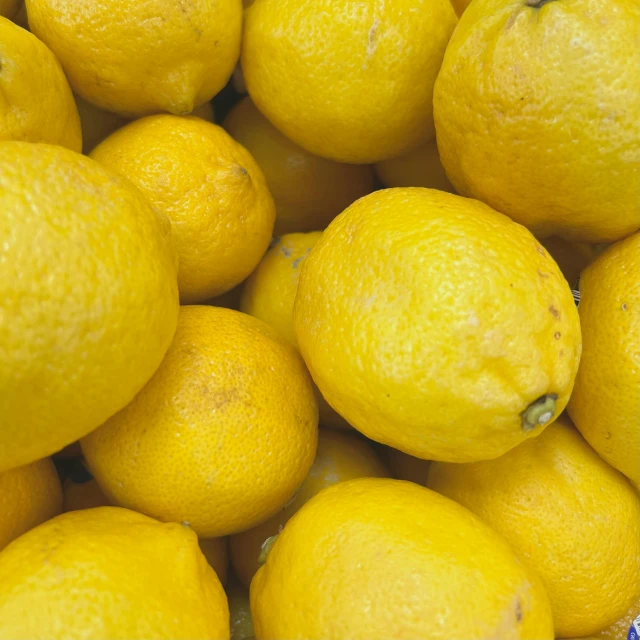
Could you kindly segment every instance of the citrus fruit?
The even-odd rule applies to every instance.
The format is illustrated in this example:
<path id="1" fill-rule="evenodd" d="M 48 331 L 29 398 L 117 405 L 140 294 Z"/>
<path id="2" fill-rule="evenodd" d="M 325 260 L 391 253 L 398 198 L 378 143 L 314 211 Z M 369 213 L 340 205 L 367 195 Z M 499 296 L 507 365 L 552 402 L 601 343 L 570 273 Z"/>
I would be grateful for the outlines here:
<path id="1" fill-rule="evenodd" d="M 228 566 L 229 562 L 228 553 L 228 539 L 225 537 L 209 538 L 199 540 L 199 545 L 202 552 L 210 565 L 215 571 L 223 587 L 227 583 Z"/>
<path id="2" fill-rule="evenodd" d="M 302 354 L 323 396 L 350 424 L 370 438 L 421 458 L 463 462 L 496 457 L 528 438 L 535 436 L 565 408 L 573 384 L 581 348 L 578 316 L 569 287 L 554 261 L 527 230 L 481 203 L 439 191 L 419 188 L 381 190 L 359 200 L 333 221 L 304 261 L 294 307 L 294 328 Z"/>
<path id="3" fill-rule="evenodd" d="M 22 0 L 0 0 L 0 17 L 4 17 L 12 19 L 17 15 L 20 9 L 22 4 Z"/>
<path id="4" fill-rule="evenodd" d="M 63 511 L 67 512 L 103 506 L 110 506 L 110 503 L 95 480 L 88 471 L 82 459 L 77 459 L 71 468 L 69 475 L 65 478 L 62 489 L 63 491 Z"/>
<path id="5" fill-rule="evenodd" d="M 95 428 L 128 403 L 153 374 L 163 357 L 175 332 L 178 312 L 175 259 L 168 220 L 156 213 L 132 184 L 86 157 L 58 146 L 17 142 L 0 143 L 0 315 L 0 405 L 2 409 L 0 436 L 0 471 L 51 455 Z"/>
<path id="6" fill-rule="evenodd" d="M 80 122 L 73 95 L 60 64 L 51 51 L 36 37 L 5 18 L 0 17 L 0 93 L 3 97 L 0 107 L 0 141 L 9 140 L 50 143 L 63 146 L 75 151 L 80 151 L 82 146 Z"/>
<path id="7" fill-rule="evenodd" d="M 427 478 L 430 465 L 430 461 L 414 457 L 391 447 L 386 447 L 385 455 L 382 458 L 387 460 L 389 466 L 395 477 L 399 479 L 413 482 L 422 486 L 427 486 Z"/>
<path id="8" fill-rule="evenodd" d="M 239 54 L 241 34 L 242 6 L 238 0 L 193 0 L 167 3 L 161 0 L 131 3 L 126 0 L 26 0 L 30 28 L 58 57 L 75 92 L 90 102 L 102 108 L 128 116 L 144 115 L 161 111 L 182 115 L 190 113 L 197 106 L 209 100 L 222 89 L 231 75 Z"/>
<path id="9" fill-rule="evenodd" d="M 441 164 L 435 138 L 428 142 L 402 155 L 378 162 L 375 166 L 375 171 L 382 184 L 386 187 L 421 187 L 438 189 L 443 191 L 454 192 L 453 188 Z"/>
<path id="10" fill-rule="evenodd" d="M 251 615 L 249 596 L 247 589 L 234 579 L 227 588 L 227 594 L 230 612 L 230 619 L 231 635 L 230 640 L 249 640 L 254 638 L 254 632 Z"/>
<path id="11" fill-rule="evenodd" d="M 374 176 L 370 166 L 344 164 L 322 158 L 304 150 L 279 132 L 255 106 L 249 97 L 244 97 L 225 118 L 224 126 L 234 138 L 249 150 L 263 170 L 276 206 L 275 234 L 321 230 L 337 215 L 358 198 L 372 191 L 374 187 Z"/>
<path id="12" fill-rule="evenodd" d="M 632 624 L 640 615 L 640 596 L 637 601 L 630 607 L 627 613 L 611 625 L 593 635 L 596 640 L 620 640 L 618 639 L 628 640 L 628 634 Z"/>
<path id="13" fill-rule="evenodd" d="M 579 312 L 584 340 L 584 350 L 573 393 L 568 408 L 569 414 L 582 434 L 595 450 L 610 464 L 630 478 L 635 485 L 640 487 L 640 232 L 607 248 L 583 273 L 580 280 L 580 294 Z"/>
<path id="14" fill-rule="evenodd" d="M 111 502 L 142 512 L 162 520 L 187 523 L 203 538 L 223 536 L 253 527 L 275 514 L 288 502 L 306 477 L 315 455 L 317 436 L 317 407 L 310 378 L 297 351 L 265 323 L 239 312 L 216 307 L 182 306 L 175 338 L 159 370 L 131 403 L 81 442 L 90 470 Z"/>
<path id="15" fill-rule="evenodd" d="M 297 347 L 293 324 L 293 309 L 302 263 L 323 233 L 313 232 L 287 234 L 274 238 L 269 249 L 258 266 L 245 283 L 241 295 L 239 309 L 266 322 Z M 330 407 L 319 391 L 316 390 L 321 425 L 339 429 L 351 429 L 350 425 Z"/>
<path id="16" fill-rule="evenodd" d="M 247 280 L 243 288 L 240 304 L 240 310 L 269 324 L 293 344 L 297 346 L 293 325 L 293 309 L 301 268 L 305 258 L 323 234 L 319 231 L 306 233 L 293 233 L 274 238 L 269 249 L 255 270 Z"/>
<path id="17" fill-rule="evenodd" d="M 229 638 L 229 614 L 226 598 L 220 582 L 199 550 L 196 535 L 187 527 L 175 523 L 163 524 L 141 514 L 115 507 L 101 507 L 63 514 L 32 530 L 11 544 L 0 553 L 0 637 L 15 640 L 32 640 L 39 637 L 50 640 L 98 638 L 111 640 L 197 638 Z"/>
<path id="18" fill-rule="evenodd" d="M 502 539 L 466 509 L 428 489 L 398 480 L 365 478 L 338 483 L 312 498 L 288 523 L 267 554 L 266 564 L 258 571 L 252 582 L 250 596 L 254 627 L 258 638 L 312 638 L 370 640 L 395 638 L 464 639 L 513 639 L 550 640 L 554 637 L 549 603 L 537 576 L 525 568 Z"/>
<path id="19" fill-rule="evenodd" d="M 0 512 L 3 516 L 0 520 L 0 550 L 23 533 L 60 513 L 62 505 L 62 494 L 59 477 L 50 458 L 45 458 L 35 462 L 0 473 Z"/>
<path id="20" fill-rule="evenodd" d="M 456 17 L 448 0 L 427 0 L 381 3 L 376 0 L 320 0 L 302 5 L 296 0 L 261 0 L 246 8 L 242 50 L 242 67 L 248 92 L 258 108 L 283 134 L 311 153 L 337 161 L 362 164 L 375 162 L 401 154 L 434 137 L 432 100 L 434 83 L 450 36 L 456 24 Z"/>
<path id="21" fill-rule="evenodd" d="M 481 200 L 542 236 L 557 235 L 578 242 L 610 242 L 626 236 L 640 227 L 640 87 L 638 35 L 640 28 L 640 4 L 635 0 L 562 0 L 476 0 L 464 11 L 447 50 L 434 90 L 434 114 L 440 155 L 448 176 L 458 193 Z"/>
<path id="22" fill-rule="evenodd" d="M 200 118 L 165 115 L 155 115 L 140 119 L 118 130 L 94 149 L 92 158 L 127 177 L 138 186 L 155 208 L 168 216 L 172 223 L 174 241 L 179 257 L 178 283 L 181 301 L 185 303 L 201 302 L 232 289 L 250 274 L 263 256 L 270 242 L 275 216 L 274 205 L 261 170 L 248 152 L 221 128 Z"/>
<path id="23" fill-rule="evenodd" d="M 568 420 L 561 417 L 540 436 L 523 444 L 495 460 L 459 465 L 433 462 L 430 470 L 428 486 L 466 506 L 506 539 L 525 562 L 539 573 L 549 596 L 553 613 L 556 636 L 560 638 L 592 634 L 619 619 L 640 596 L 640 498 L 625 478 L 597 455 Z"/>
<path id="24" fill-rule="evenodd" d="M 262 546 L 268 538 L 278 534 L 285 524 L 307 501 L 326 487 L 343 481 L 361 477 L 389 477 L 390 473 L 370 445 L 356 435 L 322 428 L 319 432 L 317 454 L 308 475 L 292 499 L 285 505 L 283 509 L 269 520 L 254 528 L 231 537 L 230 544 L 232 564 L 238 577 L 248 587 L 259 566 L 259 560 Z"/>

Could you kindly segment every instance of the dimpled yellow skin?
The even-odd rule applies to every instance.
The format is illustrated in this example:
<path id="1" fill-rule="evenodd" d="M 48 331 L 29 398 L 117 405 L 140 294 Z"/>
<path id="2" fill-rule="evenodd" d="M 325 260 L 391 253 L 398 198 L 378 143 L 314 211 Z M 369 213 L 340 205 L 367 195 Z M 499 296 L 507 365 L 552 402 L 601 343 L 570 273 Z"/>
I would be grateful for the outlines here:
<path id="1" fill-rule="evenodd" d="M 375 166 L 375 171 L 382 184 L 387 187 L 421 187 L 437 189 L 449 192 L 455 192 L 447 177 L 440 160 L 436 139 L 432 140 L 402 155 L 379 162 Z"/>
<path id="2" fill-rule="evenodd" d="M 640 597 L 640 499 L 626 479 L 598 456 L 566 418 L 561 417 L 539 437 L 525 443 L 498 459 L 463 465 L 432 463 L 429 475 L 428 486 L 467 507 L 507 540 L 522 559 L 538 572 L 544 584 L 552 606 L 556 636 L 560 638 L 591 634 L 616 621 Z"/>
<path id="3" fill-rule="evenodd" d="M 632 623 L 640 614 L 640 595 L 638 600 L 632 605 L 624 616 L 609 626 L 593 635 L 596 640 L 626 640 L 627 635 Z"/>
<path id="4" fill-rule="evenodd" d="M 276 535 L 286 523 L 306 502 L 323 489 L 339 482 L 361 477 L 390 477 L 390 471 L 382 462 L 370 445 L 356 435 L 327 429 L 320 429 L 316 457 L 307 477 L 293 498 L 281 511 L 266 522 L 252 529 L 232 536 L 230 543 L 232 562 L 236 573 L 247 588 L 259 566 L 258 561 L 263 543 L 270 537 Z"/>
<path id="5" fill-rule="evenodd" d="M 0 535 L 0 551 L 10 542 L 30 529 L 59 514 L 62 507 L 62 492 L 59 478 L 54 465 L 49 457 L 35 462 L 0 473 Z"/>
<path id="6" fill-rule="evenodd" d="M 321 236 L 321 231 L 306 233 L 293 233 L 276 238 L 256 269 L 247 280 L 243 288 L 240 306 L 241 311 L 258 318 L 272 326 L 293 344 L 297 346 L 293 325 L 293 309 L 301 268 L 304 260 Z"/>
<path id="7" fill-rule="evenodd" d="M 196 117 L 183 117 L 168 115 L 155 115 L 140 119 L 115 132 L 93 150 L 92 158 L 127 177 L 138 186 L 155 208 L 168 216 L 172 223 L 174 241 L 179 257 L 178 283 L 181 301 L 188 304 L 201 302 L 230 290 L 242 281 L 253 271 L 268 248 L 275 218 L 275 208 L 262 172 L 250 153 L 234 140 L 222 128 Z"/>
<path id="8" fill-rule="evenodd" d="M 81 442 L 90 469 L 110 501 L 166 521 L 188 522 L 201 538 L 221 536 L 251 528 L 280 510 L 303 482 L 316 454 L 318 413 L 311 380 L 297 351 L 265 323 L 240 312 L 214 307 L 182 306 L 175 338 L 159 370 L 133 402 Z"/>
<path id="9" fill-rule="evenodd" d="M 30 531 L 0 553 L 0 637 L 15 640 L 128 640 L 132 638 L 222 640 L 229 637 L 229 612 L 224 589 L 199 549 L 196 536 L 189 528 L 178 524 L 163 524 L 141 514 L 115 507 L 101 507 L 64 514 Z"/>
<path id="10" fill-rule="evenodd" d="M 640 227 L 640 81 L 637 39 L 640 26 L 640 4 L 635 0 L 565 0 L 541 2 L 539 9 L 523 0 L 475 0 L 465 11 L 448 47 L 434 91 L 434 115 L 441 158 L 448 175 L 458 193 L 481 200 L 533 230 L 538 236 L 556 235 L 579 242 L 609 242 L 622 238 Z"/>
<path id="11" fill-rule="evenodd" d="M 583 273 L 580 280 L 581 295 L 579 312 L 584 339 L 584 352 L 576 380 L 576 385 L 568 407 L 569 414 L 585 438 L 607 462 L 630 478 L 635 485 L 640 489 L 640 232 L 607 248 Z"/>
<path id="12" fill-rule="evenodd" d="M 239 307 L 241 311 L 265 321 L 298 348 L 293 325 L 293 309 L 302 263 L 323 233 L 315 232 L 286 234 L 282 237 L 276 238 L 258 266 L 245 283 L 243 287 Z M 317 395 L 321 425 L 339 429 L 350 429 L 350 425 L 330 407 L 318 390 Z"/>
<path id="13" fill-rule="evenodd" d="M 551 640 L 553 636 L 550 606 L 538 578 L 521 564 L 506 543 L 469 511 L 434 492 L 414 484 L 398 480 L 366 478 L 341 482 L 316 495 L 291 519 L 270 550 L 265 565 L 255 575 L 250 592 L 252 616 L 256 635 L 260 640 L 295 639 L 321 640 L 386 640 L 394 638 L 434 640 L 499 638 L 503 640 Z"/>
<path id="14" fill-rule="evenodd" d="M 60 145 L 79 152 L 82 147 L 80 122 L 73 95 L 60 64 L 51 51 L 36 37 L 5 18 L 0 17 L 0 59 L 2 63 L 0 79 L 0 141 L 13 140 L 32 142 L 41 142 Z M 37 96 L 33 91 L 37 86 Z"/>
<path id="15" fill-rule="evenodd" d="M 432 100 L 434 83 L 440 67 L 448 40 L 456 24 L 456 17 L 448 0 L 425 0 L 382 3 L 375 0 L 322 0 L 301 5 L 298 0 L 257 0 L 246 10 L 242 48 L 242 68 L 247 89 L 255 104 L 282 133 L 311 153 L 340 162 L 371 163 L 403 153 L 434 136 Z"/>
<path id="16" fill-rule="evenodd" d="M 86 157 L 58 146 L 15 142 L 0 143 L 0 323 L 0 407 L 0 472 L 52 454 L 94 429 L 129 402 L 157 369 L 174 335 L 178 313 L 176 266 L 169 222 L 152 209 L 141 194 L 131 183 Z"/>
<path id="17" fill-rule="evenodd" d="M 225 118 L 224 126 L 234 138 L 250 151 L 263 170 L 276 205 L 275 234 L 320 230 L 324 229 L 331 220 L 354 201 L 372 191 L 374 187 L 374 174 L 369 165 L 351 165 L 335 162 L 309 153 L 280 133 L 255 106 L 249 97 L 244 97 Z"/>
<path id="18" fill-rule="evenodd" d="M 554 261 L 527 230 L 479 202 L 421 187 L 379 191 L 357 201 L 331 224 L 304 262 L 294 308 L 294 326 L 301 352 L 318 387 L 329 404 L 353 426 L 368 437 L 420 458 L 460 462 L 497 457 L 526 439 L 539 434 L 551 417 L 535 428 L 524 429 L 522 415 L 533 402 L 548 394 L 557 394 L 554 417 L 566 406 L 578 365 L 581 345 L 578 317 L 570 290 Z"/>
<path id="19" fill-rule="evenodd" d="M 101 108 L 128 116 L 138 116 L 163 111 L 182 115 L 190 113 L 195 107 L 209 100 L 222 89 L 231 75 L 239 55 L 241 33 L 242 7 L 240 0 L 192 0 L 168 3 L 163 0 L 148 0 L 132 3 L 126 0 L 28 0 L 26 4 L 31 28 L 34 34 L 49 46 L 59 59 L 75 92 Z"/>

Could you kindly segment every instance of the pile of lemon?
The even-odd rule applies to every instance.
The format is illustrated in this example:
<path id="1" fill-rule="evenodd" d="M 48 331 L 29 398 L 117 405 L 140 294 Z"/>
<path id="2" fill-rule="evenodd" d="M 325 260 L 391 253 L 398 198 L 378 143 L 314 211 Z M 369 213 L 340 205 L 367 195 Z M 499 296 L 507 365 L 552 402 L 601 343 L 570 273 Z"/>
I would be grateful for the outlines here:
<path id="1" fill-rule="evenodd" d="M 637 639 L 640 628 L 640 2 L 634 0 L 372 0 L 209 0 L 0 0 L 0 640 L 472 640 Z"/>

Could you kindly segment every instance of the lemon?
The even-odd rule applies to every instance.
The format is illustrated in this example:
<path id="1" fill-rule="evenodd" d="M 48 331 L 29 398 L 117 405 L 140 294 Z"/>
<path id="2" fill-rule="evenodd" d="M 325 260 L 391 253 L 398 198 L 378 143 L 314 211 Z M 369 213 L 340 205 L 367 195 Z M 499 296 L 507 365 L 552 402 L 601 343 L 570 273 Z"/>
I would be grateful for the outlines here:
<path id="1" fill-rule="evenodd" d="M 446 175 L 441 163 L 435 138 L 428 142 L 402 155 L 378 162 L 375 166 L 375 172 L 384 186 L 389 187 L 421 187 L 437 189 L 453 193 L 453 188 Z"/>
<path id="2" fill-rule="evenodd" d="M 50 457 L 0 473 L 0 512 L 3 516 L 0 520 L 0 551 L 13 540 L 32 528 L 59 514 L 62 507 L 62 492 L 58 475 Z"/>
<path id="3" fill-rule="evenodd" d="M 135 186 L 90 159 L 61 147 L 17 142 L 0 142 L 0 311 L 0 407 L 0 472 L 52 454 L 91 431 L 128 403 L 154 373 L 170 344 L 177 323 L 178 301 L 175 260 L 168 221 L 153 210 Z"/>
<path id="4" fill-rule="evenodd" d="M 255 631 L 258 638 L 323 638 L 329 640 L 387 640 L 391 638 L 538 640 L 550 640 L 554 637 L 549 602 L 537 576 L 525 568 L 502 538 L 464 508 L 426 488 L 398 480 L 363 478 L 335 484 L 314 497 L 291 519 L 268 552 L 266 562 L 252 581 L 250 596 Z"/>
<path id="5" fill-rule="evenodd" d="M 0 94 L 2 98 L 0 105 L 0 141 L 9 140 L 50 143 L 63 146 L 75 151 L 80 151 L 82 146 L 80 121 L 71 90 L 59 62 L 50 50 L 32 34 L 0 16 Z"/>
<path id="6" fill-rule="evenodd" d="M 294 327 L 301 352 L 322 395 L 339 414 L 366 436 L 420 458 L 460 462 L 497 457 L 524 440 L 539 434 L 566 406 L 578 366 L 581 344 L 578 316 L 569 287 L 554 261 L 527 230 L 479 202 L 438 191 L 419 188 L 399 188 L 380 191 L 360 199 L 334 220 L 303 262 L 294 308 Z"/>
<path id="7" fill-rule="evenodd" d="M 640 596 L 640 499 L 622 474 L 613 469 L 594 452 L 567 419 L 561 417 L 540 436 L 523 444 L 496 460 L 459 465 L 433 462 L 430 470 L 428 486 L 466 506 L 506 539 L 523 560 L 540 575 L 549 596 L 553 613 L 556 637 L 561 638 L 592 634 L 619 619 Z"/>
<path id="8" fill-rule="evenodd" d="M 263 322 L 239 312 L 214 307 L 182 306 L 176 335 L 160 368 L 133 402 L 81 441 L 90 470 L 111 502 L 151 515 L 161 520 L 188 523 L 201 538 L 218 537 L 248 529 L 276 514 L 291 498 L 305 478 L 314 459 L 317 440 L 317 408 L 311 380 L 297 351 Z"/>
<path id="9" fill-rule="evenodd" d="M 640 368 L 638 358 L 640 351 L 640 232 L 607 248 L 583 273 L 580 280 L 580 296 L 579 312 L 584 340 L 584 350 L 573 393 L 568 408 L 569 414 L 585 438 L 604 459 L 632 480 L 636 487 L 640 488 Z"/>
<path id="10" fill-rule="evenodd" d="M 200 551 L 195 534 L 187 527 L 177 524 L 162 524 L 141 514 L 115 507 L 101 507 L 63 514 L 32 530 L 0 552 L 0 637 L 15 640 L 33 640 L 40 637 L 49 640 L 83 640 L 89 638 L 108 640 L 200 638 L 229 638 L 229 613 L 226 598 L 220 582 Z"/>
<path id="11" fill-rule="evenodd" d="M 246 8 L 241 62 L 248 93 L 260 111 L 288 138 L 311 153 L 339 162 L 372 163 L 404 153 L 434 137 L 432 100 L 434 83 L 450 36 L 456 24 L 456 17 L 448 0 L 424 0 L 387 3 L 370 0 L 323 0 L 302 4 L 297 0 L 259 0 Z"/>
<path id="12" fill-rule="evenodd" d="M 463 14 L 448 47 L 434 91 L 434 112 L 438 145 L 444 167 L 457 193 L 482 201 L 530 228 L 539 236 L 556 235 L 578 242 L 612 242 L 640 228 L 640 87 L 638 34 L 640 29 L 640 4 L 635 0 L 561 0 L 474 0 Z"/>
<path id="13" fill-rule="evenodd" d="M 255 106 L 249 97 L 244 97 L 226 117 L 224 126 L 234 138 L 250 151 L 264 172 L 270 190 L 274 198 L 276 209 L 275 234 L 323 230 L 331 220 L 354 201 L 372 191 L 374 187 L 374 176 L 371 167 L 366 165 L 349 165 L 321 158 L 304 150 L 280 133 Z"/>
<path id="14" fill-rule="evenodd" d="M 319 433 L 317 453 L 308 475 L 292 499 L 285 505 L 283 509 L 270 519 L 256 527 L 232 536 L 230 542 L 232 564 L 236 573 L 245 586 L 249 586 L 257 569 L 262 546 L 268 538 L 277 534 L 291 517 L 311 498 L 324 488 L 343 481 L 361 477 L 390 477 L 389 471 L 368 443 L 352 434 L 322 428 Z"/>
<path id="15" fill-rule="evenodd" d="M 267 249 L 271 238 L 275 216 L 274 205 L 262 172 L 250 154 L 221 128 L 200 118 L 165 115 L 156 115 L 140 119 L 115 132 L 93 150 L 92 158 L 127 177 L 139 187 L 154 207 L 170 218 L 179 259 L 178 284 L 182 303 L 201 302 L 230 290 L 246 278 L 257 265 Z"/>
<path id="16" fill-rule="evenodd" d="M 242 8 L 240 0 L 193 0 L 167 3 L 163 0 L 150 0 L 132 3 L 126 0 L 28 0 L 26 4 L 31 28 L 34 34 L 50 47 L 60 61 L 75 92 L 98 107 L 127 116 L 138 116 L 164 111 L 180 115 L 188 114 L 196 107 L 209 100 L 222 89 L 231 75 L 239 54 L 241 34 Z"/>
<path id="17" fill-rule="evenodd" d="M 321 232 L 308 232 L 306 233 L 293 233 L 274 238 L 269 249 L 255 270 L 246 281 L 242 289 L 239 306 L 240 310 L 269 324 L 298 348 L 293 326 L 293 309 L 301 268 L 304 260 L 321 236 Z M 350 425 L 330 407 L 319 391 L 316 392 L 321 425 L 339 429 L 351 429 Z M 225 302 L 213 301 L 218 306 L 227 306 Z"/>

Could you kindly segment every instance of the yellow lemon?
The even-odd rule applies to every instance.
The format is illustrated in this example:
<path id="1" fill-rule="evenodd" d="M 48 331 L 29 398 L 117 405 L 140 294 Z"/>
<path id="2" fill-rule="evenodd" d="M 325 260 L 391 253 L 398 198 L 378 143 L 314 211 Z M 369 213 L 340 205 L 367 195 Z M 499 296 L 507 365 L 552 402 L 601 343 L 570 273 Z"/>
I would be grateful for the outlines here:
<path id="1" fill-rule="evenodd" d="M 247 280 L 242 290 L 239 308 L 243 312 L 265 321 L 297 347 L 293 324 L 293 309 L 302 263 L 323 233 L 315 232 L 286 234 L 273 240 L 269 249 L 256 269 Z M 350 425 L 330 407 L 318 390 L 317 395 L 321 425 L 339 429 L 350 429 Z"/>
<path id="2" fill-rule="evenodd" d="M 422 486 L 426 486 L 431 461 L 422 459 L 411 456 L 399 450 L 387 446 L 384 457 L 388 462 L 390 468 L 396 478 L 413 482 Z"/>
<path id="3" fill-rule="evenodd" d="M 45 458 L 35 462 L 0 473 L 0 546 L 0 551 L 10 542 L 32 528 L 59 514 L 62 508 L 62 492 L 59 478 L 54 465 L 50 458 Z"/>
<path id="4" fill-rule="evenodd" d="M 253 640 L 254 636 L 254 632 L 250 608 L 249 594 L 247 589 L 234 580 L 227 588 L 227 594 L 230 612 L 231 640 Z"/>
<path id="5" fill-rule="evenodd" d="M 551 601 L 556 635 L 560 638 L 591 634 L 616 621 L 640 597 L 640 499 L 623 475 L 613 469 L 594 452 L 567 419 L 561 417 L 540 436 L 523 444 L 496 460 L 459 465 L 433 462 L 430 470 L 428 486 L 466 506 L 505 538 L 525 562 L 539 573 Z"/>
<path id="6" fill-rule="evenodd" d="M 375 166 L 375 171 L 380 180 L 385 187 L 421 187 L 438 189 L 443 191 L 454 192 L 453 188 L 446 175 L 441 163 L 435 138 L 426 143 L 402 155 L 378 162 Z"/>
<path id="7" fill-rule="evenodd" d="M 316 457 L 307 477 L 294 496 L 279 513 L 257 527 L 232 536 L 230 543 L 232 561 L 235 572 L 243 583 L 248 587 L 259 566 L 259 559 L 262 546 L 268 538 L 278 534 L 290 518 L 310 499 L 326 487 L 343 481 L 361 477 L 389 477 L 390 473 L 370 445 L 358 436 L 337 431 L 320 429 Z"/>
<path id="8" fill-rule="evenodd" d="M 90 470 L 111 502 L 145 513 L 161 520 L 188 523 L 202 538 L 217 537 L 247 529 L 271 517 L 284 506 L 304 480 L 314 459 L 317 440 L 317 407 L 310 378 L 297 351 L 266 324 L 248 315 L 222 308 L 189 305 L 181 309 L 176 336 L 159 370 L 132 403 L 81 442 Z"/>
<path id="9" fill-rule="evenodd" d="M 63 484 L 63 511 L 67 512 L 103 506 L 110 506 L 110 503 L 100 488 L 96 481 L 87 470 L 82 459 L 79 459 L 74 462 L 70 472 Z"/>
<path id="10" fill-rule="evenodd" d="M 143 115 L 163 111 L 181 115 L 190 113 L 197 106 L 209 100 L 222 89 L 231 75 L 239 55 L 241 33 L 242 7 L 240 0 L 193 0 L 167 3 L 163 0 L 150 0 L 132 3 L 126 0 L 26 0 L 29 22 L 32 32 L 53 50 L 60 61 L 75 92 L 90 102 L 104 109 L 129 116 Z"/>
<path id="11" fill-rule="evenodd" d="M 250 154 L 221 128 L 199 118 L 164 115 L 155 115 L 138 120 L 117 131 L 95 148 L 91 155 L 97 161 L 127 177 L 138 186 L 154 207 L 170 218 L 179 259 L 178 283 L 181 301 L 185 303 L 201 302 L 232 289 L 249 275 L 257 265 L 267 249 L 271 238 L 275 216 L 274 205 L 262 172 Z"/>
<path id="12" fill-rule="evenodd" d="M 200 539 L 199 544 L 201 550 L 210 565 L 215 571 L 223 587 L 227 581 L 229 559 L 228 554 L 228 539 L 225 537 Z"/>
<path id="13" fill-rule="evenodd" d="M 22 6 L 22 0 L 0 0 L 0 17 L 4 17 L 12 19 L 17 15 L 20 10 Z"/>
<path id="14" fill-rule="evenodd" d="M 640 227 L 640 85 L 638 35 L 640 28 L 640 4 L 635 0 L 562 0 L 474 0 L 463 14 L 448 47 L 434 90 L 434 113 L 438 144 L 444 167 L 457 192 L 482 201 L 530 228 L 539 236 L 556 235 L 579 242 L 610 242 L 626 236 Z"/>
<path id="15" fill-rule="evenodd" d="M 301 352 L 322 395 L 336 411 L 366 436 L 420 458 L 462 462 L 496 457 L 528 438 L 535 436 L 566 407 L 578 365 L 581 343 L 578 316 L 569 287 L 554 261 L 527 230 L 481 203 L 438 191 L 419 188 L 397 188 L 377 192 L 359 200 L 333 221 L 304 261 L 294 307 L 294 326 Z"/>
<path id="16" fill-rule="evenodd" d="M 448 0 L 426 0 L 383 3 L 373 0 L 319 0 L 301 5 L 298 0 L 261 0 L 246 8 L 242 52 L 242 67 L 248 92 L 258 108 L 286 136 L 311 153 L 340 162 L 371 163 L 401 154 L 434 137 L 432 98 L 434 84 L 450 36 L 456 24 L 455 14 Z"/>
<path id="17" fill-rule="evenodd" d="M 49 640 L 83 640 L 90 638 L 109 640 L 198 638 L 215 640 L 229 638 L 229 612 L 223 588 L 199 549 L 196 535 L 187 527 L 177 524 L 163 524 L 138 513 L 115 507 L 102 507 L 63 514 L 32 530 L 0 552 L 0 637 L 15 640 L 33 640 L 40 637 Z"/>
<path id="18" fill-rule="evenodd" d="M 446 640 L 453 638 L 516 640 L 552 640 L 553 632 L 549 602 L 537 576 L 523 566 L 505 542 L 469 511 L 428 489 L 398 480 L 365 478 L 338 483 L 315 496 L 291 519 L 268 553 L 266 563 L 254 577 L 250 593 L 254 627 L 258 638 L 323 638 L 329 640 L 387 640 L 391 638 Z"/>
<path id="19" fill-rule="evenodd" d="M 9 140 L 50 143 L 63 146 L 75 151 L 80 151 L 82 146 L 80 121 L 72 93 L 61 66 L 51 51 L 33 35 L 5 18 L 0 17 L 0 94 L 2 98 L 0 105 L 0 141 Z"/>
<path id="20" fill-rule="evenodd" d="M 293 344 L 297 346 L 293 325 L 293 308 L 302 265 L 305 259 L 322 235 L 321 231 L 305 233 L 294 233 L 275 238 L 259 265 L 247 280 L 243 288 L 240 304 L 240 310 L 264 321 L 273 327 Z"/>
<path id="21" fill-rule="evenodd" d="M 594 634 L 595 640 L 628 640 L 628 632 L 630 631 L 632 623 L 640 616 L 640 596 L 637 601 L 631 606 L 625 615 L 611 625 Z M 640 620 L 636 623 L 640 626 Z"/>
<path id="22" fill-rule="evenodd" d="M 52 454 L 94 429 L 129 402 L 153 374 L 165 354 L 176 327 L 178 312 L 175 256 L 171 244 L 170 224 L 151 208 L 140 192 L 129 182 L 86 157 L 61 147 L 17 142 L 0 143 L 0 309 L 0 407 L 0 472 Z"/>
<path id="23" fill-rule="evenodd" d="M 585 438 L 604 459 L 628 477 L 640 489 L 640 327 L 640 232 L 607 248 L 583 273 L 580 280 L 580 296 L 579 312 L 584 340 L 584 350 L 573 393 L 568 408 L 569 414 Z"/>
<path id="24" fill-rule="evenodd" d="M 234 138 L 250 151 L 264 172 L 276 206 L 275 234 L 321 230 L 337 215 L 358 198 L 372 191 L 374 187 L 374 175 L 371 167 L 367 165 L 349 165 L 328 160 L 307 152 L 280 133 L 255 106 L 249 97 L 244 97 L 229 114 L 225 120 L 224 126 Z"/>

